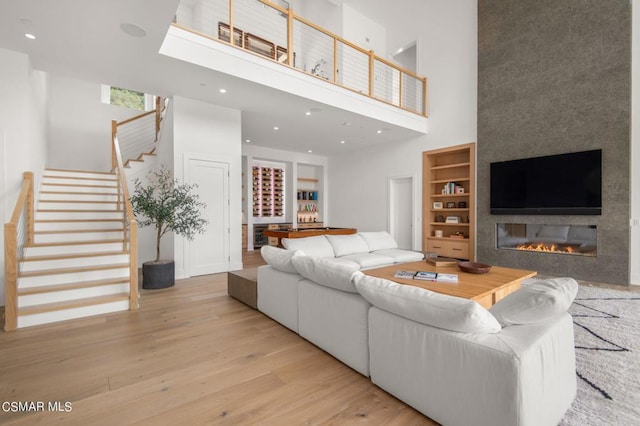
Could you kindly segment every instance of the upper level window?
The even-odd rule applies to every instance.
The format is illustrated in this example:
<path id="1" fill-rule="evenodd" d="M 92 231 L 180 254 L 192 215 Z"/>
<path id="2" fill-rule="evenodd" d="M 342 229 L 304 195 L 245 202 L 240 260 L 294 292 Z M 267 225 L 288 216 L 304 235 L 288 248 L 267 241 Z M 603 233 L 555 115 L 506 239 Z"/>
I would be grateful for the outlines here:
<path id="1" fill-rule="evenodd" d="M 119 105 L 128 108 L 141 110 L 145 110 L 144 105 L 144 93 L 122 88 L 111 86 L 110 89 L 110 104 L 115 105 Z"/>
<path id="2" fill-rule="evenodd" d="M 103 103 L 144 111 L 148 111 L 154 109 L 154 96 L 137 91 L 129 89 L 106 85 L 102 85 L 102 90 L 101 99 Z"/>

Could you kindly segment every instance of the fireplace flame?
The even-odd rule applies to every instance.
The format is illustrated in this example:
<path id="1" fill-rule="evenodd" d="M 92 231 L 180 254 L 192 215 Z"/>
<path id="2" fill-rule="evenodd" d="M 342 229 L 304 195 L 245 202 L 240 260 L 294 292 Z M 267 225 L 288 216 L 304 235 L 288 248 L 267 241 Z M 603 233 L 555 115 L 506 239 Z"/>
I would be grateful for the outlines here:
<path id="1" fill-rule="evenodd" d="M 521 244 L 516 247 L 517 249 L 522 250 L 532 251 L 549 252 L 574 253 L 575 251 L 571 246 L 567 246 L 561 247 L 555 245 L 557 244 L 535 243 L 530 243 L 528 244 Z"/>

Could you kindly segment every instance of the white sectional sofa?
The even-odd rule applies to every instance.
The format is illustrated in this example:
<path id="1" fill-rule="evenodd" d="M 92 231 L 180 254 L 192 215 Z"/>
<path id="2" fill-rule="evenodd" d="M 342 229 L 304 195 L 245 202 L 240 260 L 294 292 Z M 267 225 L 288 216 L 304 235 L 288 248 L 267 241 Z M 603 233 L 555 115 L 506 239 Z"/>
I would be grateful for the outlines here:
<path id="1" fill-rule="evenodd" d="M 359 271 L 365 266 L 412 256 L 395 248 L 376 246 L 376 240 L 392 246 L 387 233 L 374 233 L 368 241 L 361 235 L 357 236 L 366 242 L 370 252 L 352 252 L 359 239 L 314 237 L 285 242 L 286 250 L 264 246 L 263 255 L 268 264 L 258 269 L 258 309 L 332 355 L 363 375 L 371 377 L 372 382 L 443 425 L 477 425 L 534 426 L 557 425 L 575 397 L 576 389 L 575 360 L 572 319 L 566 312 L 577 292 L 577 283 L 570 278 L 536 282 L 506 297 L 488 311 L 475 302 L 368 276 Z M 392 250 L 382 255 L 379 250 Z"/>
<path id="2" fill-rule="evenodd" d="M 259 310 L 342 361 L 363 375 L 369 376 L 368 336 L 367 317 L 370 304 L 360 296 L 351 281 L 351 277 L 355 271 L 397 263 L 421 260 L 424 256 L 420 252 L 398 249 L 395 241 L 387 232 L 362 232 L 353 235 L 318 236 L 295 239 L 283 239 L 284 250 L 266 246 L 262 250 L 262 255 L 269 264 L 258 268 L 257 287 Z M 306 267 L 304 277 L 293 265 L 294 260 L 299 270 Z M 316 259 L 313 264 L 304 261 L 311 258 Z M 309 275 L 314 279 L 304 279 Z"/>

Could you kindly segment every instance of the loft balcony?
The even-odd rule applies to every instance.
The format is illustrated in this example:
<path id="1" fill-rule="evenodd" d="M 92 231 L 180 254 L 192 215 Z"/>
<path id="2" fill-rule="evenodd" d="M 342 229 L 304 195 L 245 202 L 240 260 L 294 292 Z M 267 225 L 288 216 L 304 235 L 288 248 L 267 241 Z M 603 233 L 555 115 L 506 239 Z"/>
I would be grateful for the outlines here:
<path id="1" fill-rule="evenodd" d="M 298 15 L 282 0 L 275 3 L 268 0 L 182 0 L 177 10 L 174 21 L 161 48 L 160 53 L 302 97 L 400 126 L 422 134 L 426 133 L 426 119 L 428 110 L 426 78 L 398 66 L 328 31 Z"/>

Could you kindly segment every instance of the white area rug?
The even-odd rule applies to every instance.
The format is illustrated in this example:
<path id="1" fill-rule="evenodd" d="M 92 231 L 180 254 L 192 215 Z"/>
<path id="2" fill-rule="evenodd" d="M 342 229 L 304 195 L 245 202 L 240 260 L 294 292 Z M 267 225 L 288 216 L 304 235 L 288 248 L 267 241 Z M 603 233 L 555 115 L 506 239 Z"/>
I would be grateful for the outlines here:
<path id="1" fill-rule="evenodd" d="M 578 387 L 576 399 L 560 424 L 564 426 L 627 426 L 640 425 L 640 293 L 625 292 L 581 285 L 577 296 L 569 312 L 573 315 L 575 332 L 576 364 Z"/>

